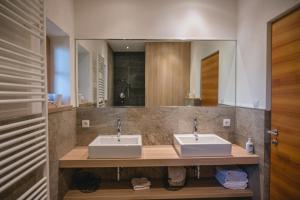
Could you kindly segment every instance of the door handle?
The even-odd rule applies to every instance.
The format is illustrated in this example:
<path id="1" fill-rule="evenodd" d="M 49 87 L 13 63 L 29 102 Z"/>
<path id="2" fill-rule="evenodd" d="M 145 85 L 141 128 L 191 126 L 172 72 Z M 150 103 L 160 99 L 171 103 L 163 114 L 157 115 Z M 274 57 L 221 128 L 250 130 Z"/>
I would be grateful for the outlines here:
<path id="1" fill-rule="evenodd" d="M 279 134 L 279 130 L 277 129 L 271 129 L 273 130 L 268 130 L 267 132 L 272 135 L 274 136 L 278 136 Z"/>
<path id="2" fill-rule="evenodd" d="M 276 139 L 272 139 L 271 142 L 273 145 L 277 145 L 278 144 L 278 140 Z"/>

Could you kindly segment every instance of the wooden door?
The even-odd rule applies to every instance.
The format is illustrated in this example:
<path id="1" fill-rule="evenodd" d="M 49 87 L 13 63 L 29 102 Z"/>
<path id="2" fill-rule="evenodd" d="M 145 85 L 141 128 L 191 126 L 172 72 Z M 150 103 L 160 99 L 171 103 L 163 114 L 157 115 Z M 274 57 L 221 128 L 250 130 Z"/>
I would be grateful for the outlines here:
<path id="1" fill-rule="evenodd" d="M 218 95 L 219 65 L 219 52 L 216 52 L 212 54 L 201 60 L 201 66 L 201 105 L 206 106 L 214 106 L 218 105 Z"/>
<path id="2" fill-rule="evenodd" d="M 283 17 L 272 24 L 272 104 L 271 125 L 273 130 L 278 128 L 279 132 L 277 137 L 273 135 L 273 144 L 271 144 L 271 164 L 270 168 L 271 172 L 270 176 L 270 200 L 299 200 L 300 198 L 300 9 L 298 9 Z M 279 144 L 274 144 L 277 140 Z"/>

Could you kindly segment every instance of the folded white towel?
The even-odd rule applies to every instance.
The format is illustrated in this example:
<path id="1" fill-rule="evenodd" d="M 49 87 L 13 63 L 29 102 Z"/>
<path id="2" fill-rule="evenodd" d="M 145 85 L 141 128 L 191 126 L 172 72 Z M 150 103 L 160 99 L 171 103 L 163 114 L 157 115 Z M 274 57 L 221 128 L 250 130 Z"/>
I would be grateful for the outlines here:
<path id="1" fill-rule="evenodd" d="M 247 183 L 239 182 L 225 182 L 223 186 L 228 189 L 234 189 L 232 190 L 239 189 L 246 189 L 247 187 Z"/>
<path id="2" fill-rule="evenodd" d="M 143 178 L 134 178 L 131 180 L 131 184 L 132 184 L 134 190 L 139 190 L 150 189 L 151 183 L 147 178 L 141 177 Z"/>
<path id="3" fill-rule="evenodd" d="M 243 181 L 247 180 L 247 173 L 245 172 L 241 169 L 237 167 L 232 168 L 224 167 L 217 167 L 216 170 L 217 170 L 217 174 L 219 174 L 224 177 L 227 181 Z"/>
<path id="4" fill-rule="evenodd" d="M 145 190 L 150 189 L 150 186 L 135 186 L 132 188 L 136 191 L 141 190 Z"/>
<path id="5" fill-rule="evenodd" d="M 248 180 L 244 181 L 225 181 L 225 179 L 217 174 L 215 175 L 217 176 L 215 176 L 219 183 L 225 187 L 225 188 L 232 189 L 243 189 L 247 188 L 247 186 Z"/>
<path id="6" fill-rule="evenodd" d="M 248 179 L 247 178 L 247 173 L 242 170 L 239 168 L 234 168 L 228 169 L 220 167 L 217 167 L 217 171 L 215 175 L 215 176 L 219 183 L 223 185 L 225 188 L 232 189 L 243 189 L 247 188 Z"/>
<path id="7" fill-rule="evenodd" d="M 225 182 L 230 181 L 248 181 L 247 177 L 238 175 L 231 175 L 227 176 L 223 173 L 217 172 L 216 175 L 221 178 L 224 179 Z"/>

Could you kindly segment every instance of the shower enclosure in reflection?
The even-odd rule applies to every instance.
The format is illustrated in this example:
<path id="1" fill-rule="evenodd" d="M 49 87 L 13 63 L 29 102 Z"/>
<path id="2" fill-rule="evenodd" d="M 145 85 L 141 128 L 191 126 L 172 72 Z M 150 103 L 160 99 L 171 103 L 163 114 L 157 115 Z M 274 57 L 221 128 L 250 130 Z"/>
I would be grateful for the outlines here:
<path id="1" fill-rule="evenodd" d="M 113 54 L 114 60 L 114 106 L 145 106 L 145 52 L 117 52 Z"/>

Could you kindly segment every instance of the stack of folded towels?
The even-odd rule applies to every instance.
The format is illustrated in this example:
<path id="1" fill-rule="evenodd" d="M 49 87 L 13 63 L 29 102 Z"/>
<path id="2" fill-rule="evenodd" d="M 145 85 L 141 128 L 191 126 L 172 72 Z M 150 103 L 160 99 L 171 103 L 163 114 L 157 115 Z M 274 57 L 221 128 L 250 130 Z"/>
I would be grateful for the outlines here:
<path id="1" fill-rule="evenodd" d="M 247 188 L 248 179 L 247 177 L 247 173 L 245 172 L 241 169 L 237 167 L 233 168 L 217 167 L 216 170 L 216 174 L 215 176 L 219 183 L 223 185 L 225 188 L 232 189 L 243 189 Z"/>
<path id="2" fill-rule="evenodd" d="M 133 187 L 134 190 L 141 190 L 150 189 L 151 183 L 147 178 L 141 177 L 143 178 L 132 178 L 131 183 Z"/>

